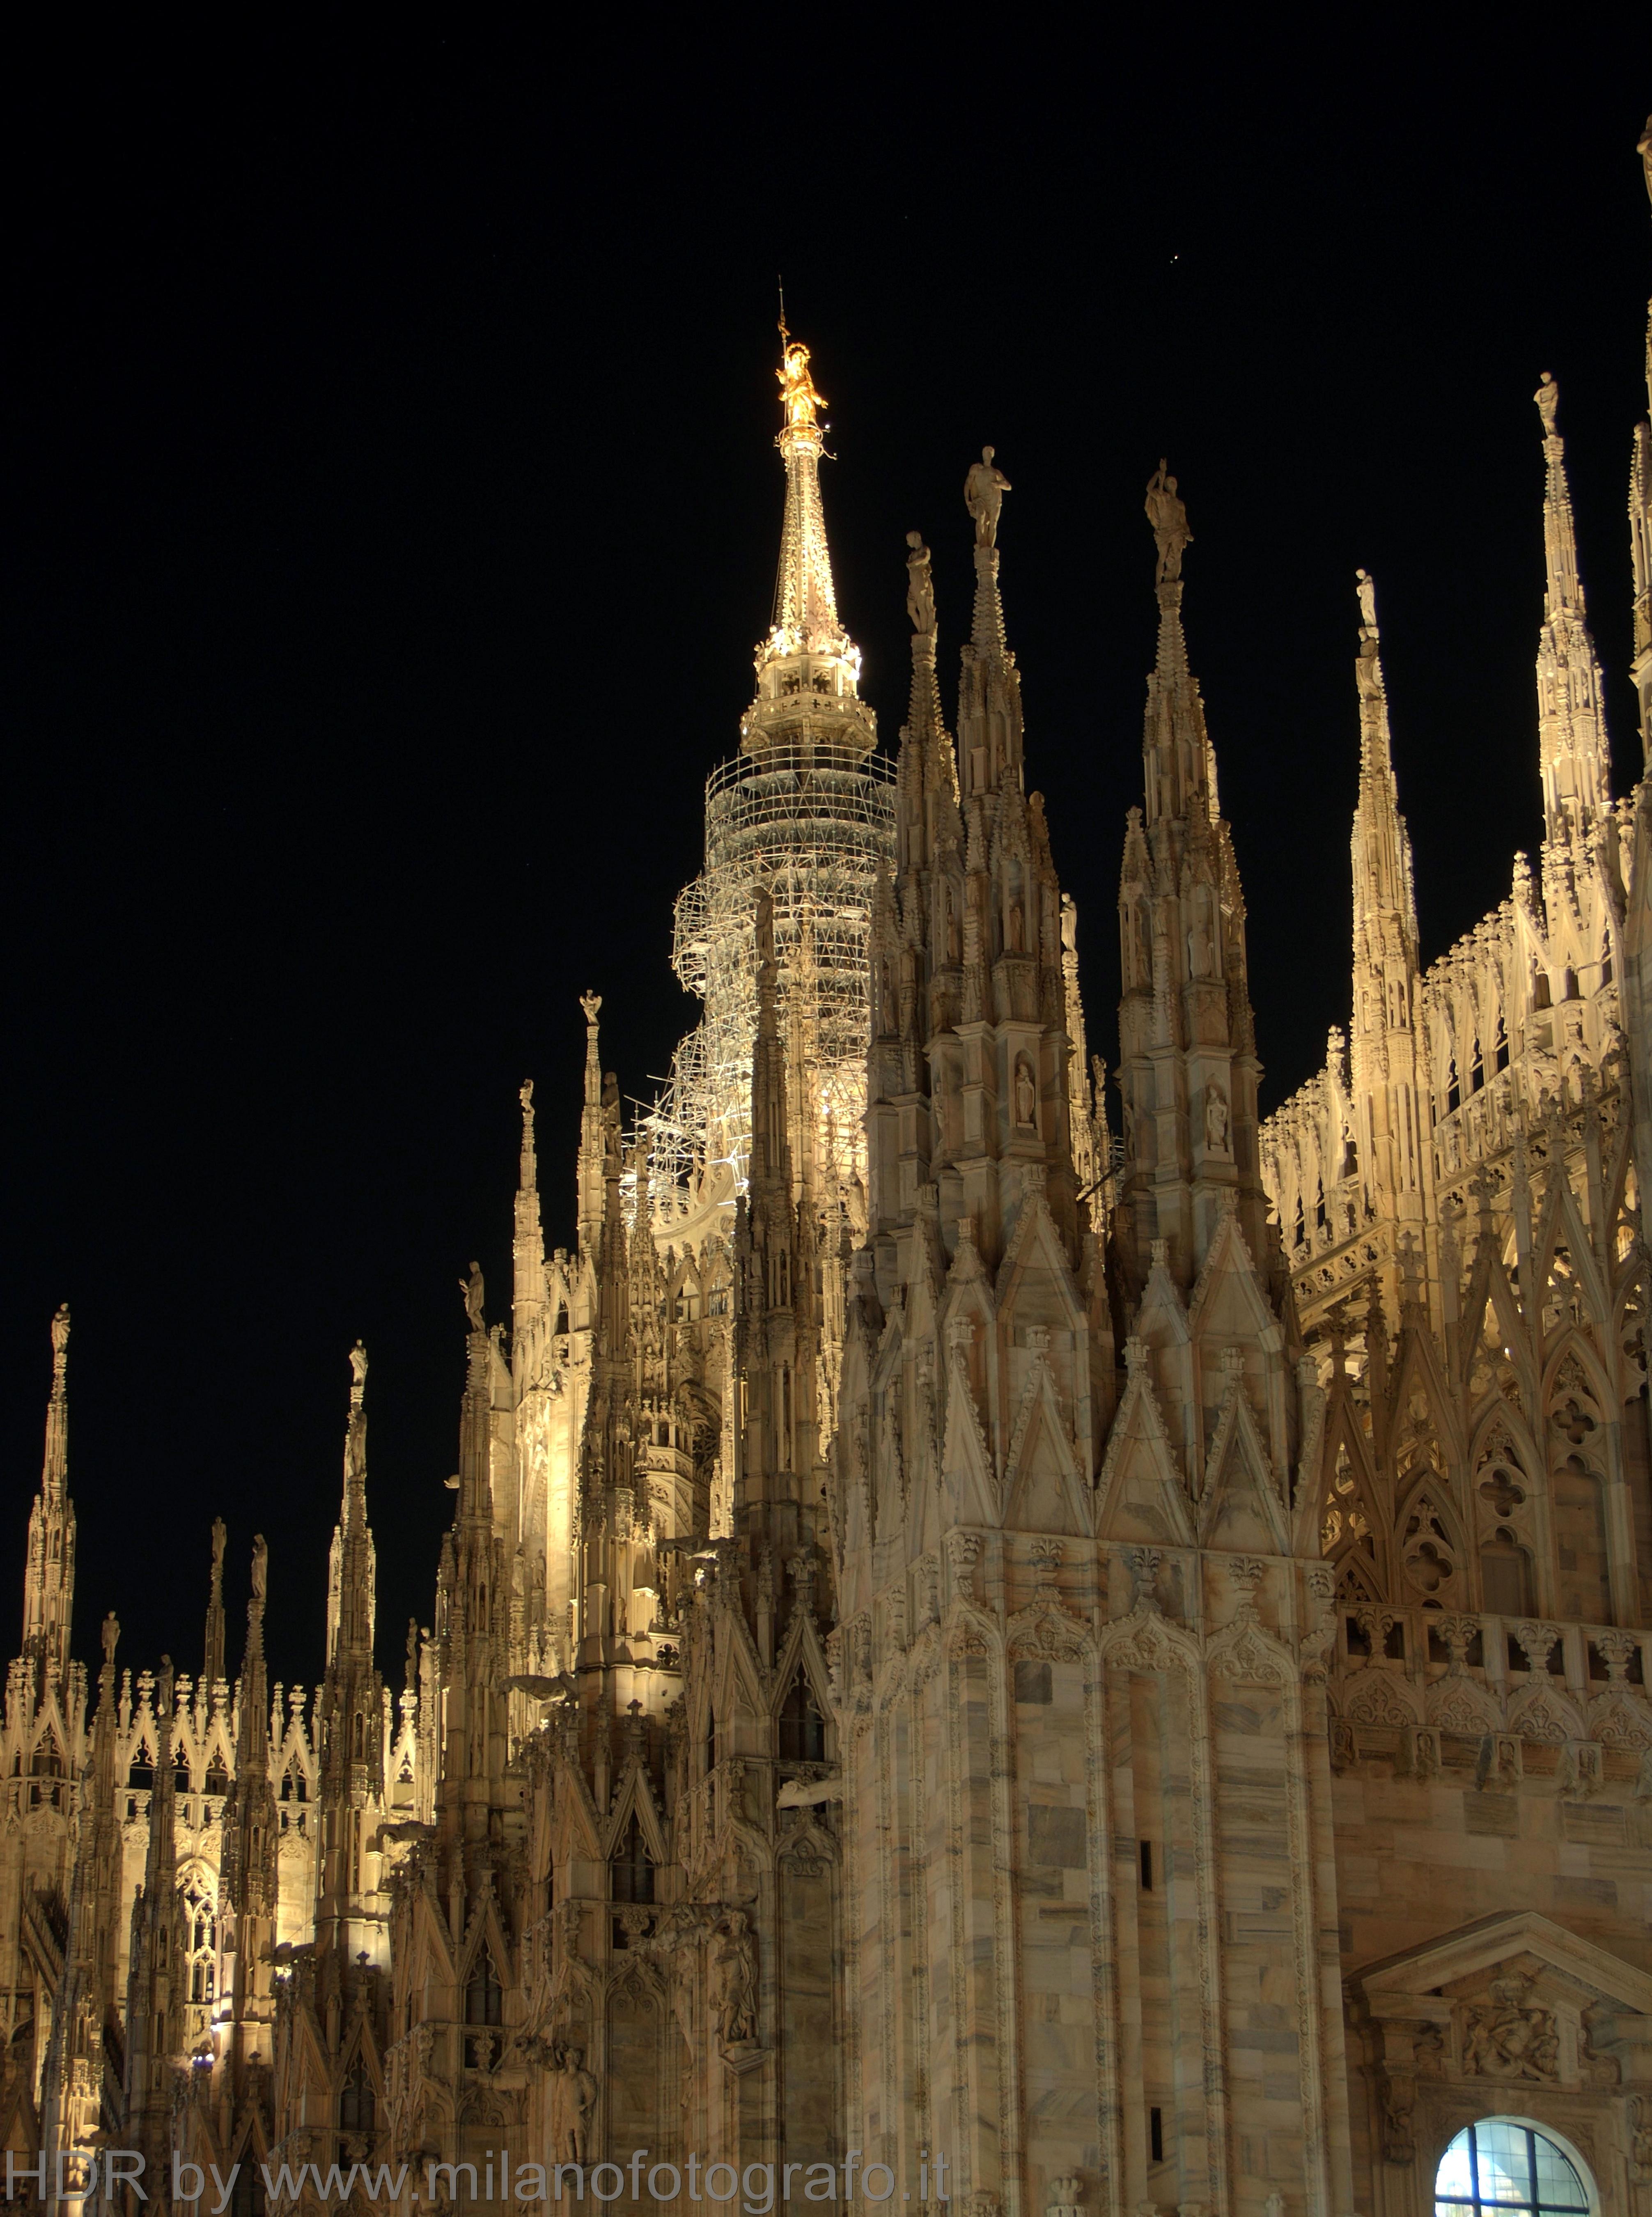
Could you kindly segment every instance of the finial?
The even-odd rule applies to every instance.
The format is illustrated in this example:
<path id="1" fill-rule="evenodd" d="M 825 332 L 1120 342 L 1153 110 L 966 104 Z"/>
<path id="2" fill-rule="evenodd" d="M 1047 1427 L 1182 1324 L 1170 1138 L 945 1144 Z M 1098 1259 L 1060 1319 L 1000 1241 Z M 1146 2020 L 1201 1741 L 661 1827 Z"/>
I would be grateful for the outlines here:
<path id="1" fill-rule="evenodd" d="M 1560 394 L 1558 384 L 1549 371 L 1541 372 L 1539 386 L 1533 397 L 1540 415 L 1544 435 L 1546 438 L 1556 436 L 1556 417 Z"/>
<path id="2" fill-rule="evenodd" d="M 580 1004 L 589 1028 L 595 1029 L 598 1014 L 602 1004 L 601 997 L 595 992 L 588 991 L 580 996 Z"/>
<path id="3" fill-rule="evenodd" d="M 964 491 L 965 503 L 976 525 L 976 544 L 978 549 L 995 547 L 1003 493 L 1013 489 L 1006 476 L 994 466 L 996 448 L 989 445 L 983 448 L 981 461 L 972 465 L 966 477 Z"/>
<path id="4" fill-rule="evenodd" d="M 936 629 L 935 608 L 931 565 L 931 553 L 917 531 L 910 531 L 905 535 L 909 552 L 906 560 L 909 572 L 907 612 L 916 636 L 933 637 Z"/>
<path id="5" fill-rule="evenodd" d="M 484 1278 L 478 1263 L 473 1259 L 470 1263 L 468 1280 L 460 1280 L 459 1285 L 468 1321 L 472 1332 L 485 1332 L 484 1309 Z"/>
<path id="6" fill-rule="evenodd" d="M 1378 633 L 1376 608 L 1374 581 L 1366 571 L 1362 568 L 1356 570 L 1356 591 L 1361 615 L 1362 636 L 1369 639 L 1377 639 Z"/>
<path id="7" fill-rule="evenodd" d="M 533 1081 L 529 1078 L 519 1089 L 519 1100 L 523 1114 L 525 1124 L 531 1127 L 533 1114 Z"/>
<path id="8" fill-rule="evenodd" d="M 65 1302 L 59 1305 L 52 1318 L 50 1327 L 54 1361 L 54 1376 L 60 1380 L 66 1373 L 66 1353 L 71 1325 L 69 1306 Z"/>
<path id="9" fill-rule="evenodd" d="M 102 1645 L 105 1664 L 113 1667 L 120 1630 L 117 1615 L 111 1609 L 104 1618 L 102 1628 Z"/>
<path id="10" fill-rule="evenodd" d="M 1178 496 L 1176 478 L 1168 473 L 1167 459 L 1161 458 L 1158 467 L 1148 484 L 1144 508 L 1153 531 L 1158 559 L 1156 584 L 1180 582 L 1183 553 L 1193 540 L 1184 504 Z"/>

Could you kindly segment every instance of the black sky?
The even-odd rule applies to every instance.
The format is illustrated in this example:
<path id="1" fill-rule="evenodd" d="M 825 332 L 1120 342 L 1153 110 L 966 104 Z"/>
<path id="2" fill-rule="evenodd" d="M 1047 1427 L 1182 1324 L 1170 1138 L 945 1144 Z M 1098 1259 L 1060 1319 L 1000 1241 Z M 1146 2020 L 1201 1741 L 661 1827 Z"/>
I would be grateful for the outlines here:
<path id="1" fill-rule="evenodd" d="M 1409 29 L 1270 52 L 1255 28 L 1176 52 L 1108 19 L 1059 48 L 1000 32 L 940 59 L 940 17 L 817 26 L 800 59 L 769 17 L 748 43 L 660 51 L 648 18 L 531 51 L 410 30 L 375 54 L 280 47 L 13 62 L 6 269 L 4 1034 L 10 1111 L 0 1301 L 1 1611 L 38 1475 L 51 1309 L 71 1301 L 71 1483 L 81 1520 L 78 1644 L 115 1605 L 129 1661 L 198 1664 L 210 1518 L 230 1522 L 237 1615 L 254 1529 L 271 1537 L 274 1668 L 315 1681 L 352 1341 L 367 1339 L 383 1660 L 429 1606 L 463 1375 L 458 1278 L 472 1253 L 505 1294 L 520 1080 L 537 1079 L 548 1232 L 569 1238 L 583 986 L 603 991 L 605 1058 L 641 1094 L 693 1016 L 668 967 L 672 896 L 698 865 L 702 780 L 734 748 L 777 553 L 774 281 L 833 404 L 826 499 L 842 609 L 891 746 L 905 704 L 904 531 L 934 545 L 946 671 L 967 610 L 964 469 L 986 439 L 1014 484 L 1002 535 L 1005 602 L 1063 880 L 1076 895 L 1092 1041 L 1111 1058 L 1117 980 L 1113 899 L 1124 813 L 1135 797 L 1154 602 L 1142 487 L 1167 453 L 1190 508 L 1187 615 L 1248 900 L 1253 991 L 1270 1107 L 1314 1069 L 1347 997 L 1347 837 L 1356 769 L 1354 565 L 1374 571 L 1427 954 L 1436 954 L 1507 891 L 1510 854 L 1539 833 L 1532 667 L 1542 585 L 1537 372 L 1555 371 L 1621 790 L 1639 769 L 1628 668 L 1625 475 L 1640 382 L 1649 232 L 1635 145 L 1647 108 L 1644 40 L 1455 51 Z"/>

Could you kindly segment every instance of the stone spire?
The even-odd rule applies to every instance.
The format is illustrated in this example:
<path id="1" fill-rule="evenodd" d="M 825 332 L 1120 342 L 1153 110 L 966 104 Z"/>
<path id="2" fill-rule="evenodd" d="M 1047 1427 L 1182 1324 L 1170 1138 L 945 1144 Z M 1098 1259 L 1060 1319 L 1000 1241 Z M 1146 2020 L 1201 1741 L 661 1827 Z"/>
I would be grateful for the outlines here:
<path id="1" fill-rule="evenodd" d="M 223 1599 L 223 1564 L 227 1536 L 226 1528 L 221 1518 L 215 1518 L 212 1528 L 212 1555 L 208 1604 L 206 1615 L 202 1685 L 209 1689 L 225 1677 L 225 1622 Z"/>
<path id="2" fill-rule="evenodd" d="M 1356 1127 L 1344 1136 L 1357 1159 L 1367 1204 L 1378 1218 L 1409 1232 L 1420 1249 L 1431 1238 L 1432 1150 L 1427 1137 L 1418 988 L 1421 969 L 1411 846 L 1397 800 L 1373 581 L 1361 570 L 1356 585 L 1362 618 L 1355 671 L 1360 719 L 1360 771 L 1352 839 L 1353 951 L 1352 1079 Z M 1387 1254 L 1383 1281 L 1390 1319 L 1398 1324 L 1400 1288 L 1395 1249 Z"/>
<path id="3" fill-rule="evenodd" d="M 518 1188 L 515 1205 L 514 1238 L 513 1337 L 537 1337 L 546 1300 L 545 1248 L 538 1187 L 533 1081 L 522 1084 L 519 1094 L 522 1118 Z"/>
<path id="4" fill-rule="evenodd" d="M 583 1262 L 594 1262 L 601 1238 L 604 1205 L 603 1084 L 600 1057 L 598 1018 L 602 1002 L 600 995 L 589 991 L 581 996 L 581 1005 L 586 1018 L 587 1034 L 578 1170 L 578 1252 Z"/>
<path id="5" fill-rule="evenodd" d="M 75 1857 L 70 1893 L 63 1978 L 53 1998 L 50 2040 L 44 2079 L 40 2145 L 46 2151 L 87 2146 L 102 2121 L 106 2061 L 104 2030 L 115 2004 L 121 1889 L 122 1830 L 115 1803 L 116 1736 L 119 1723 L 114 1660 L 120 1626 L 112 1611 L 104 1620 L 98 1708 L 92 1725 L 89 1754 L 81 1775 Z"/>
<path id="6" fill-rule="evenodd" d="M 875 743 L 875 719 L 857 695 L 861 656 L 840 622 L 821 499 L 819 475 L 825 429 L 818 411 L 827 404 L 814 386 L 808 348 L 792 338 L 781 320 L 782 355 L 778 377 L 784 423 L 776 441 L 786 468 L 786 496 L 771 630 L 755 652 L 756 696 L 742 727 L 743 751 L 759 754 L 771 746 L 828 744 L 867 753 Z"/>
<path id="7" fill-rule="evenodd" d="M 794 1201 L 786 1054 L 780 1034 L 773 900 L 766 889 L 759 896 L 755 923 L 758 1019 L 753 1053 L 752 1138 L 748 1192 L 737 1212 L 734 1374 L 744 1383 L 744 1421 L 737 1437 L 734 1494 L 734 1534 L 754 1549 L 767 1544 L 786 1555 L 823 1527 L 823 1495 L 818 1470 L 817 1338 L 815 1293 L 813 1196 L 806 1183 L 802 1202 Z"/>
<path id="8" fill-rule="evenodd" d="M 237 1694 L 235 1773 L 222 1812 L 221 1917 L 220 1954 L 227 1991 L 219 1997 L 230 2026 L 219 2047 L 219 2090 L 232 2115 L 248 2097 L 253 2065 L 264 2068 L 271 2062 L 274 2000 L 269 1955 L 275 1940 L 279 1819 L 270 1767 L 270 1704 L 263 1639 L 269 1554 L 261 1534 L 254 1537 L 245 1645 Z"/>
<path id="9" fill-rule="evenodd" d="M 1119 890 L 1124 985 L 1120 1026 L 1125 1155 L 1121 1182 L 1130 1268 L 1137 1286 L 1144 1282 L 1156 1244 L 1162 1242 L 1172 1280 L 1186 1292 L 1199 1275 L 1224 1212 L 1234 1206 L 1253 1262 L 1264 1255 L 1267 1204 L 1259 1174 L 1256 1098 L 1260 1074 L 1248 988 L 1243 899 L 1229 829 L 1220 814 L 1215 758 L 1183 634 L 1181 560 L 1191 535 L 1174 480 L 1162 462 L 1147 490 L 1157 551 L 1158 644 L 1143 720 L 1144 808 L 1130 811 Z"/>
<path id="10" fill-rule="evenodd" d="M 1560 388 L 1546 371 L 1534 397 L 1543 424 L 1546 475 L 1544 516 L 1546 577 L 1544 614 L 1537 663 L 1541 768 L 1545 820 L 1544 902 L 1561 886 L 1569 856 L 1574 868 L 1610 801 L 1610 757 L 1601 704 L 1602 682 L 1598 657 L 1587 625 L 1583 590 L 1578 571 L 1574 520 L 1565 467 L 1563 442 L 1556 429 Z"/>
<path id="11" fill-rule="evenodd" d="M 59 1306 L 51 1323 L 54 1373 L 47 1414 L 42 1479 L 30 1516 L 24 1600 L 22 1652 L 34 1666 L 37 1698 L 49 1686 L 66 1683 L 74 1584 L 75 1516 L 67 1491 L 67 1423 L 66 1364 L 71 1316 L 66 1304 Z"/>
<path id="12" fill-rule="evenodd" d="M 1637 689 L 1644 759 L 1652 766 L 1652 424 L 1643 419 L 1634 431 L 1629 503 L 1634 587 L 1632 679 Z M 1646 129 L 1638 143 L 1649 195 L 1652 198 L 1652 117 L 1649 117 Z M 1645 368 L 1649 411 L 1652 414 L 1652 305 L 1649 301 L 1645 340 Z"/>
<path id="13" fill-rule="evenodd" d="M 124 2143 L 144 2157 L 145 2177 L 168 2176 L 176 2073 L 185 2063 L 186 1954 L 176 1871 L 174 1674 L 170 1657 L 163 1657 L 155 1701 L 156 1746 L 144 1878 L 133 1904 L 127 1990 Z"/>
<path id="14" fill-rule="evenodd" d="M 341 1520 L 334 1534 L 327 1665 L 318 1706 L 321 1844 L 316 1930 L 319 2004 L 330 2007 L 343 1970 L 363 1953 L 381 1963 L 387 1959 L 386 1912 L 377 1887 L 379 1856 L 372 1843 L 385 1800 L 385 1690 L 373 1661 L 376 1555 L 367 1512 L 366 1350 L 359 1341 L 350 1354 L 352 1371 Z"/>

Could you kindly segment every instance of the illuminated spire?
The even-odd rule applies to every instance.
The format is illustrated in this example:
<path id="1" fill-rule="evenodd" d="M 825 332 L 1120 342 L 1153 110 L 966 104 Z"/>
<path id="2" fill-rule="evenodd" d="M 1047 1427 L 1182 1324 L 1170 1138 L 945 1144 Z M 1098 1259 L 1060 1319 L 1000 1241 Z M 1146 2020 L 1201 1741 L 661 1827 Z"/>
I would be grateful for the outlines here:
<path id="1" fill-rule="evenodd" d="M 71 1326 L 67 1304 L 61 1306 L 51 1321 L 54 1375 L 48 1409 L 41 1485 L 30 1514 L 23 1629 L 23 1652 L 35 1664 L 41 1686 L 66 1677 L 74 1581 L 75 1516 L 67 1492 L 66 1350 Z"/>
<path id="2" fill-rule="evenodd" d="M 742 726 L 743 750 L 755 753 L 777 744 L 829 744 L 867 752 L 875 743 L 875 719 L 857 696 L 861 657 L 840 621 L 821 500 L 819 472 L 826 428 L 819 415 L 827 402 L 814 385 L 808 348 L 791 337 L 782 314 L 780 384 L 783 423 L 776 442 L 785 465 L 786 483 L 781 540 L 771 630 L 756 651 L 757 696 Z"/>
<path id="3" fill-rule="evenodd" d="M 1564 445 L 1556 426 L 1560 389 L 1550 374 L 1544 371 L 1535 398 L 1543 425 L 1546 472 L 1544 522 L 1546 570 L 1545 608 L 1538 660 L 1540 756 L 1547 844 L 1563 847 L 1581 843 L 1610 800 L 1609 754 L 1601 706 L 1602 681 L 1595 649 L 1587 627 L 1583 592 L 1578 571 L 1573 514 L 1564 464 Z"/>

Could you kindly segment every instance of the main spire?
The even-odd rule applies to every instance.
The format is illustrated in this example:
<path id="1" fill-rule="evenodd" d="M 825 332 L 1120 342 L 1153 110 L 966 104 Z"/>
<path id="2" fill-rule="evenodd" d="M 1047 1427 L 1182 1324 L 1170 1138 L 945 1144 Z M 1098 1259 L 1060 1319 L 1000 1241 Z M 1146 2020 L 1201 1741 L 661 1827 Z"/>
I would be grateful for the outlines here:
<path id="1" fill-rule="evenodd" d="M 819 470 L 826 428 L 819 414 L 827 403 L 813 382 L 809 348 L 792 337 L 781 317 L 781 363 L 777 372 L 783 420 L 776 442 L 786 469 L 786 498 L 771 630 L 755 653 L 756 698 L 743 725 L 743 750 L 757 754 L 777 744 L 828 742 L 868 752 L 876 741 L 872 713 L 857 698 L 861 656 L 840 621 L 820 493 Z"/>

